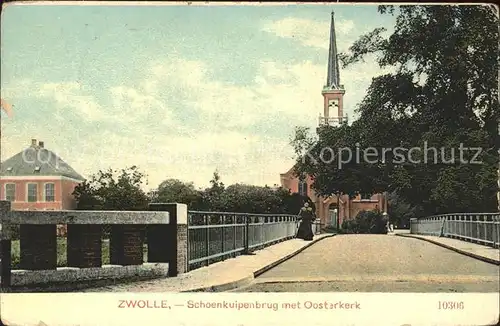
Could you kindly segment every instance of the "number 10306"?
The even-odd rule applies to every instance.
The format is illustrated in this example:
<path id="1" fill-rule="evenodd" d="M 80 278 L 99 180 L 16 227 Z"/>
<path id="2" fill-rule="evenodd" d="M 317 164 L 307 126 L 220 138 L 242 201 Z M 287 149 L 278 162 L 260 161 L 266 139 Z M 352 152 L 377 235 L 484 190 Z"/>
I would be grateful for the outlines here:
<path id="1" fill-rule="evenodd" d="M 463 310 L 464 308 L 464 302 L 462 301 L 459 302 L 455 301 L 439 301 L 438 306 L 439 309 L 444 310 Z"/>

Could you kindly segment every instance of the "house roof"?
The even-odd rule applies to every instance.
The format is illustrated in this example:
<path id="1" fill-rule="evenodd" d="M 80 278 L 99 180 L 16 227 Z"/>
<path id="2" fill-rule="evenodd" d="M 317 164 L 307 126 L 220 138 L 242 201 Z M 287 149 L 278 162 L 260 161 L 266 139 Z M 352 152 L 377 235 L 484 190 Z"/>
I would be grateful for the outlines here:
<path id="1" fill-rule="evenodd" d="M 61 159 L 58 155 L 51 151 L 39 146 L 34 146 L 32 145 L 1 163 L 0 164 L 0 176 L 4 177 L 15 176 L 62 176 L 83 181 L 86 180 L 68 164 Z"/>

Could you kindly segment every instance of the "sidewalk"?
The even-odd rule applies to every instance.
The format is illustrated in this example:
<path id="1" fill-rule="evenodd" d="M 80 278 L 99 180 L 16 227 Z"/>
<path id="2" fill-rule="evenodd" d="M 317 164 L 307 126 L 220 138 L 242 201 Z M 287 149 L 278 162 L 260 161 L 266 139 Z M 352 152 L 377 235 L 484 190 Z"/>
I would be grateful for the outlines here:
<path id="1" fill-rule="evenodd" d="M 217 292 L 226 291 L 250 284 L 255 277 L 284 261 L 292 257 L 318 241 L 333 236 L 333 234 L 322 234 L 315 236 L 313 241 L 304 241 L 300 239 L 294 239 L 282 242 L 264 249 L 256 251 L 253 255 L 243 255 L 194 270 L 188 273 L 181 274 L 177 277 L 136 282 L 127 284 L 118 284 L 110 286 L 80 290 L 79 292 Z"/>
<path id="2" fill-rule="evenodd" d="M 454 251 L 492 264 L 500 265 L 500 249 L 498 249 L 469 242 L 450 238 L 434 236 L 421 235 L 405 233 L 396 233 L 397 236 L 413 238 L 424 240 L 440 246 Z"/>

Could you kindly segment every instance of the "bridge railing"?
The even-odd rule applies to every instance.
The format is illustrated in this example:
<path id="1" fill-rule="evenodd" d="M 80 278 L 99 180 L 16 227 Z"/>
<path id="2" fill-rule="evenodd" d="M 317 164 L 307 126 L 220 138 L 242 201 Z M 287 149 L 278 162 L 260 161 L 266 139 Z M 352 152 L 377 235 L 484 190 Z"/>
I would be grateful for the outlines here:
<path id="1" fill-rule="evenodd" d="M 128 277 L 127 275 L 144 275 L 152 277 L 176 276 L 192 269 L 244 253 L 248 253 L 294 237 L 297 231 L 297 217 L 292 215 L 273 215 L 188 211 L 186 204 L 149 204 L 149 211 L 11 211 L 9 201 L 0 201 L 0 288 L 9 288 L 12 284 L 22 286 L 29 284 L 66 282 L 71 279 L 90 281 L 94 279 Z M 65 238 L 58 236 L 56 228 L 63 224 L 67 230 Z M 13 264 L 13 243 L 19 252 L 14 257 L 17 261 Z M 319 227 L 315 225 L 312 232 L 319 233 Z M 61 258 L 65 253 L 67 258 Z"/>
<path id="2" fill-rule="evenodd" d="M 0 201 L 0 224 L 2 228 L 0 232 L 1 243 L 0 247 L 1 281 L 1 288 L 10 288 L 14 269 L 16 279 L 26 286 L 23 277 L 35 283 L 60 282 L 69 282 L 80 281 L 69 277 L 83 277 L 89 280 L 95 278 L 120 276 L 137 269 L 128 267 L 136 267 L 145 263 L 168 263 L 168 275 L 174 276 L 184 271 L 178 260 L 179 253 L 175 244 L 182 235 L 182 222 L 177 219 L 178 204 L 168 204 L 160 209 L 151 209 L 154 211 L 82 211 L 72 210 L 50 211 L 14 211 L 10 209 L 10 201 Z M 19 251 L 19 261 L 13 267 L 12 252 L 14 241 Z M 57 225 L 65 225 L 67 229 L 66 237 L 57 237 Z M 59 259 L 62 255 L 61 250 L 65 250 L 66 262 L 61 266 Z M 103 251 L 109 252 L 109 261 L 103 262 Z M 109 233 L 109 240 L 103 240 L 103 233 L 106 228 Z M 147 259 L 145 259 L 145 246 L 147 246 Z M 15 237 L 14 230 L 18 233 Z"/>
<path id="3" fill-rule="evenodd" d="M 190 270 L 205 265 L 242 254 L 247 254 L 251 252 L 295 237 L 297 230 L 297 217 L 292 215 L 272 214 L 254 214 L 219 212 L 188 211 L 188 253 Z"/>
<path id="4" fill-rule="evenodd" d="M 500 248 L 500 213 L 463 213 L 459 214 L 445 214 L 422 218 L 410 219 L 410 233 L 416 234 L 441 236 L 463 240 L 489 246 L 496 248 Z"/>

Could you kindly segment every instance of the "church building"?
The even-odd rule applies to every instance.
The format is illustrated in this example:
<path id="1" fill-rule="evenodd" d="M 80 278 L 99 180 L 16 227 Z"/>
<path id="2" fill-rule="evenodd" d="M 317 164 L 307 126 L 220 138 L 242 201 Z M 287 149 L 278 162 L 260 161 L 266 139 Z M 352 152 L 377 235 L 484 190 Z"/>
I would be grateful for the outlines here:
<path id="1" fill-rule="evenodd" d="M 323 227 L 331 226 L 336 227 L 338 222 L 341 225 L 343 221 L 355 218 L 360 211 L 378 209 L 382 212 L 387 212 L 387 194 L 374 194 L 370 196 L 359 196 L 350 200 L 348 195 L 325 197 L 317 196 L 311 186 L 313 182 L 312 177 L 307 177 L 302 182 L 298 177 L 294 175 L 294 166 L 288 171 L 280 175 L 281 179 L 281 186 L 289 190 L 293 193 L 297 193 L 308 196 L 315 204 L 317 217 L 319 218 Z M 320 114 L 318 125 L 324 127 L 335 128 L 342 124 L 348 123 L 348 117 L 344 114 L 343 99 L 346 91 L 340 81 L 339 66 L 336 41 L 334 18 L 334 14 L 332 11 L 331 20 L 330 38 L 327 77 L 327 82 L 322 91 L 323 100 L 323 115 Z"/>

